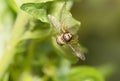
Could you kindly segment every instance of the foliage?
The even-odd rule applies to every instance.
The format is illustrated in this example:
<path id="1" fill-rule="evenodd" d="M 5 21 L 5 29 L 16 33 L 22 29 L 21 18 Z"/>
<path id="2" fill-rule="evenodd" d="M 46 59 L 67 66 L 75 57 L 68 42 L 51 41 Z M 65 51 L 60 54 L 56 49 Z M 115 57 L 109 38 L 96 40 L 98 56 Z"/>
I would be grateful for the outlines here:
<path id="1" fill-rule="evenodd" d="M 73 18 L 71 12 L 70 14 L 70 10 L 74 1 L 75 0 L 35 0 L 37 1 L 31 0 L 24 0 L 26 1 L 20 0 L 12 0 L 4 1 L 0 1 L 8 5 L 6 11 L 7 12 L 3 11 L 5 13 L 0 13 L 1 19 L 10 19 L 10 30 L 11 30 L 9 34 L 6 34 L 10 37 L 10 41 L 9 39 L 7 39 L 7 43 L 4 55 L 1 61 L 0 62 L 0 79 L 3 81 L 38 81 L 88 81 L 104 81 L 104 79 L 101 73 L 94 68 L 93 67 L 83 66 L 72 67 L 71 63 L 76 63 L 79 59 L 73 55 L 71 50 L 67 49 L 65 49 L 57 45 L 54 39 L 54 38 L 56 34 L 52 27 L 51 27 L 47 17 L 48 14 L 51 14 L 60 20 L 65 20 L 64 24 L 68 25 L 74 30 L 78 31 L 80 27 L 80 22 Z M 8 15 L 13 18 L 9 18 L 5 15 L 9 14 Z M 15 22 L 15 23 L 13 28 L 13 22 Z M 8 23 L 5 21 L 7 23 L 3 24 L 5 25 Z"/>

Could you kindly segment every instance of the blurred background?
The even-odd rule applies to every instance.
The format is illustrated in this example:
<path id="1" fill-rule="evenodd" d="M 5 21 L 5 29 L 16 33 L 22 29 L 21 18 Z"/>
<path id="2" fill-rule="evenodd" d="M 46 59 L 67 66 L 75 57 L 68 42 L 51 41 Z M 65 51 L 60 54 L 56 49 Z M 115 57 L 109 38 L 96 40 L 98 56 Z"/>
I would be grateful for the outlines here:
<path id="1" fill-rule="evenodd" d="M 80 43 L 88 49 L 88 53 L 86 55 L 87 60 L 83 63 L 85 64 L 93 66 L 97 66 L 107 64 L 111 64 L 115 65 L 118 69 L 117 68 L 115 73 L 110 77 L 108 81 L 116 81 L 120 80 L 120 70 L 119 72 L 120 64 L 120 0 L 81 0 L 80 2 L 76 2 L 73 7 L 72 10 L 73 15 L 76 19 L 80 20 L 82 24 L 81 27 L 79 34 L 79 37 Z"/>
<path id="2" fill-rule="evenodd" d="M 98 67 L 100 70 L 99 66 L 105 67 L 103 66 L 108 65 L 112 66 L 110 67 L 115 67 L 115 68 L 112 74 L 110 74 L 110 76 L 106 78 L 106 81 L 119 81 L 120 79 L 120 70 L 119 72 L 120 64 L 120 22 L 120 0 L 82 0 L 80 1 L 76 1 L 73 6 L 71 10 L 73 17 L 81 22 L 81 27 L 79 31 L 79 43 L 87 49 L 89 51 L 85 54 L 86 58 L 86 61 L 82 62 L 81 61 L 76 64 L 73 64 L 73 66 L 81 65 L 85 65 L 94 67 Z M 16 18 L 16 9 L 9 7 L 11 6 L 9 2 L 2 0 L 0 0 L 0 60 L 1 60 L 6 47 L 5 46 L 8 42 L 11 36 L 12 27 Z M 47 60 L 49 62 L 55 57 L 57 57 L 57 61 L 59 59 L 61 58 L 55 54 L 53 54 L 53 51 L 50 51 L 54 57 L 50 57 L 50 60 Z M 35 66 L 34 68 L 36 73 L 40 70 L 37 68 L 35 68 L 39 66 Z M 25 42 L 20 45 L 27 45 L 32 41 L 30 41 L 26 43 Z M 50 50 L 44 50 L 46 47 L 43 46 L 43 48 L 41 51 L 43 50 L 46 51 L 45 53 L 49 51 Z M 45 56 L 40 56 L 46 58 L 40 60 L 44 60 L 48 59 Z M 19 56 L 19 54 L 18 54 L 15 59 L 18 59 Z M 43 44 L 48 45 L 48 44 L 44 42 L 42 42 Z M 57 64 L 55 61 L 56 61 L 56 59 L 55 58 L 54 63 Z M 14 68 L 10 70 L 11 71 L 15 70 L 14 69 Z M 10 73 L 13 75 L 15 75 L 15 73 Z M 23 49 L 19 49 L 23 51 L 24 51 L 24 48 Z M 33 49 L 39 49 L 37 47 Z M 17 65 L 13 66 L 16 68 Z M 38 44 L 38 42 L 34 44 Z M 41 61 L 38 63 L 42 63 Z M 12 80 L 10 81 L 14 81 L 16 80 Z M 25 49 L 25 50 L 29 50 L 27 49 Z M 19 58 L 20 60 L 21 58 L 21 57 Z M 27 64 L 27 63 L 28 62 L 24 63 Z M 41 68 L 41 66 L 38 67 Z M 43 73 L 39 74 L 42 75 L 42 74 Z M 19 70 L 18 73 L 19 75 Z"/>

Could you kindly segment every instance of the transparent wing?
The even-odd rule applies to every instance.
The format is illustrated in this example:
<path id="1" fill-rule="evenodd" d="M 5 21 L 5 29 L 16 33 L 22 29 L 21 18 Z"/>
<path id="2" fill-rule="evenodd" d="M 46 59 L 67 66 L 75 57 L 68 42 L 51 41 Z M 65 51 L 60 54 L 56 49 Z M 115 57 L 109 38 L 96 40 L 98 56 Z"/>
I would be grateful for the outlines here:
<path id="1" fill-rule="evenodd" d="M 61 32 L 62 26 L 59 20 L 53 16 L 52 15 L 48 15 L 48 18 L 50 22 L 56 31 L 59 33 Z"/>
<path id="2" fill-rule="evenodd" d="M 79 46 L 79 44 L 74 44 L 76 45 L 70 44 L 68 44 L 71 49 L 72 49 L 76 56 L 80 58 L 81 60 L 85 60 L 85 57 L 83 53 L 81 53 Z"/>
<path id="3" fill-rule="evenodd" d="M 52 37 L 52 43 L 55 48 L 56 53 L 65 58 L 73 63 L 76 63 L 79 59 L 78 60 L 77 56 L 74 55 L 73 52 L 68 45 L 65 45 L 61 46 L 57 44 L 55 39 L 56 38 Z"/>
<path id="4" fill-rule="evenodd" d="M 67 10 L 66 10 L 65 6 L 62 11 L 62 14 L 60 18 L 61 22 L 63 22 L 63 25 L 66 27 L 67 31 L 68 31 L 73 34 L 76 34 L 78 31 L 80 27 L 81 23 L 74 18 L 73 17 L 71 13 Z"/>
<path id="5" fill-rule="evenodd" d="M 65 17 L 64 20 L 61 20 L 63 26 L 65 30 L 69 31 L 70 33 L 74 35 L 78 32 L 80 27 L 78 26 L 80 25 L 76 24 L 76 21 L 75 23 L 74 19 L 67 17 Z"/>
<path id="6" fill-rule="evenodd" d="M 79 28 L 77 25 L 76 27 L 74 27 L 68 28 L 68 31 L 72 33 L 74 35 L 78 32 Z"/>

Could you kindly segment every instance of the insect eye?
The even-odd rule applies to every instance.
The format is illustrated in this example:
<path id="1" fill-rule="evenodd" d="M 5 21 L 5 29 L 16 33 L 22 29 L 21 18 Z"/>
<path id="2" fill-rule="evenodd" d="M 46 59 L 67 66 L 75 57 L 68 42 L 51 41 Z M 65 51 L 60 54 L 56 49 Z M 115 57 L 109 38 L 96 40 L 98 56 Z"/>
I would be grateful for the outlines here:
<path id="1" fill-rule="evenodd" d="M 72 38 L 72 37 L 71 33 L 67 32 L 63 34 L 63 38 L 65 42 L 70 42 Z"/>

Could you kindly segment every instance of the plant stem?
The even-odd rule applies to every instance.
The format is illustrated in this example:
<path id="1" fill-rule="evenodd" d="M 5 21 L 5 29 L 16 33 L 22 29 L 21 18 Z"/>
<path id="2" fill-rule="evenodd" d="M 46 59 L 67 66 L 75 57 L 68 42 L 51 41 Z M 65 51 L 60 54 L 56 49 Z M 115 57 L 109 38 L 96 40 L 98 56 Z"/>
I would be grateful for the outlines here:
<path id="1" fill-rule="evenodd" d="M 9 41 L 7 46 L 6 47 L 5 54 L 4 52 L 3 57 L 1 61 L 0 62 L 0 81 L 2 77 L 6 71 L 8 67 L 12 61 L 15 54 L 15 50 L 16 46 L 19 41 L 20 37 L 24 31 L 25 27 L 28 22 L 29 19 L 28 14 L 26 14 L 20 10 L 18 15 L 17 18 L 16 22 L 15 23 L 12 35 L 10 41 Z"/>

